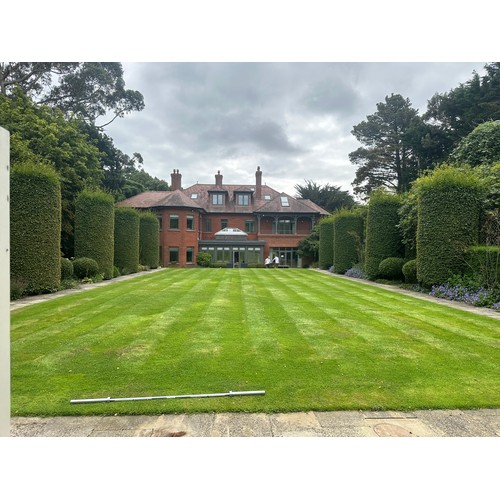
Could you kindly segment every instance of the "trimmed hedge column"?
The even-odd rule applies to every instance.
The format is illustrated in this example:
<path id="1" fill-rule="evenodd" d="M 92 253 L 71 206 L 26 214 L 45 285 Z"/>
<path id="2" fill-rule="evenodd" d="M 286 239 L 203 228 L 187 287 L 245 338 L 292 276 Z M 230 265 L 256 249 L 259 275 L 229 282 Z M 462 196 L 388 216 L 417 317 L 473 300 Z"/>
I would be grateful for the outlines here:
<path id="1" fill-rule="evenodd" d="M 370 198 L 368 205 L 366 232 L 365 259 L 365 271 L 370 279 L 376 278 L 379 272 L 379 266 L 381 261 L 389 257 L 404 257 L 404 247 L 401 240 L 401 235 L 398 228 L 399 220 L 399 209 L 402 203 L 400 196 L 395 195 L 382 191 L 375 191 Z"/>
<path id="2" fill-rule="evenodd" d="M 159 265 L 159 246 L 160 242 L 159 233 L 159 222 L 156 216 L 151 212 L 140 212 L 140 226 L 139 249 L 139 260 L 141 264 L 150 268 L 157 268 Z"/>
<path id="3" fill-rule="evenodd" d="M 333 264 L 335 273 L 343 274 L 354 265 L 360 263 L 361 246 L 363 241 L 364 229 L 364 220 L 362 216 L 355 212 L 348 210 L 340 210 L 333 216 Z"/>
<path id="4" fill-rule="evenodd" d="M 468 267 L 466 273 L 476 277 L 480 282 L 481 285 L 493 288 L 494 287 L 500 285 L 500 246 L 476 246 L 468 249 L 466 258 Z"/>
<path id="5" fill-rule="evenodd" d="M 85 257 L 93 259 L 98 263 L 99 268 L 99 272 L 104 274 L 104 279 L 111 279 L 113 276 L 114 254 L 114 200 L 112 195 L 96 190 L 97 191 L 84 190 L 78 196 L 75 203 L 75 226 L 74 230 L 75 238 L 75 258 L 80 258 Z"/>
<path id="6" fill-rule="evenodd" d="M 22 287 L 27 293 L 32 294 L 52 291 L 58 288 L 61 282 L 60 246 L 61 242 L 61 190 L 59 177 L 55 170 L 46 165 L 31 163 L 25 163 L 12 168 L 10 180 L 10 199 L 11 281 L 15 281 L 17 287 Z"/>
<path id="7" fill-rule="evenodd" d="M 445 283 L 452 275 L 459 274 L 464 271 L 466 263 L 466 250 L 478 242 L 480 213 L 482 204 L 483 191 L 480 179 L 473 171 L 445 166 L 435 170 L 432 174 L 418 179 L 416 185 L 418 200 L 417 255 L 417 280 L 427 286 Z"/>
<path id="8" fill-rule="evenodd" d="M 127 207 L 115 207 L 114 252 L 114 264 L 119 269 L 121 274 L 128 274 L 137 272 L 139 264 L 139 212 L 133 208 Z"/>
<path id="9" fill-rule="evenodd" d="M 329 269 L 333 264 L 333 219 L 331 216 L 323 218 L 319 221 L 319 265 L 320 269 Z"/>

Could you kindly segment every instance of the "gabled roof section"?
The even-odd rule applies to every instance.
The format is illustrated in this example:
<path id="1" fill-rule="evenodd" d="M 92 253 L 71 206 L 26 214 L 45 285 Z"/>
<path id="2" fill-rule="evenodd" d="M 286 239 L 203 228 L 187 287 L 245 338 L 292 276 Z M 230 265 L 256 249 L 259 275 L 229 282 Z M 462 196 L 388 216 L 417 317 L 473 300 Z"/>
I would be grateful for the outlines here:
<path id="1" fill-rule="evenodd" d="M 185 208 L 202 209 L 199 204 L 188 196 L 183 191 L 178 190 L 174 191 L 150 191 L 144 192 L 117 203 L 117 206 L 127 206 L 135 208 L 145 208 L 166 207 Z"/>

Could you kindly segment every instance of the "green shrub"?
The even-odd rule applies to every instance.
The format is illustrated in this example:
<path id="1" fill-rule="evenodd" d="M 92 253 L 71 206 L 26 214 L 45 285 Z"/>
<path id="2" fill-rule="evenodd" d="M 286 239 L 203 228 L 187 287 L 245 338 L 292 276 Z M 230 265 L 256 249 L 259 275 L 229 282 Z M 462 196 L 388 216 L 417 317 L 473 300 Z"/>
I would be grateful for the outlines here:
<path id="1" fill-rule="evenodd" d="M 74 275 L 79 279 L 91 278 L 97 276 L 99 273 L 99 268 L 98 263 L 94 259 L 86 257 L 81 257 L 74 260 L 73 263 Z"/>
<path id="2" fill-rule="evenodd" d="M 468 249 L 466 256 L 467 266 L 465 273 L 476 278 L 478 285 L 492 288 L 500 284 L 500 246 L 475 246 Z"/>
<path id="3" fill-rule="evenodd" d="M 115 207 L 115 214 L 114 251 L 114 261 L 120 272 L 123 275 L 137 272 L 139 264 L 139 212 L 133 208 L 127 207 Z"/>
<path id="4" fill-rule="evenodd" d="M 27 291 L 27 283 L 18 278 L 11 278 L 10 283 L 10 300 L 17 300 L 21 298 L 26 295 Z"/>
<path id="5" fill-rule="evenodd" d="M 26 294 L 35 294 L 57 290 L 60 285 L 61 279 L 60 247 L 61 241 L 61 189 L 59 177 L 52 167 L 42 164 L 27 162 L 12 167 L 10 178 L 10 265 L 11 281 L 15 283 L 24 283 Z"/>
<path id="6" fill-rule="evenodd" d="M 496 121 L 480 123 L 476 128 L 465 137 L 461 139 L 459 143 L 452 154 L 453 160 L 474 167 L 482 165 L 491 165 L 500 161 L 500 122 Z"/>
<path id="7" fill-rule="evenodd" d="M 365 271 L 370 279 L 378 277 L 380 263 L 385 259 L 389 257 L 404 257 L 404 250 L 398 225 L 399 223 L 399 210 L 402 204 L 402 200 L 400 196 L 391 194 L 381 190 L 377 190 L 371 196 L 368 205 L 368 210 L 366 226 L 365 257 Z"/>
<path id="8" fill-rule="evenodd" d="M 333 264 L 333 219 L 330 215 L 330 217 L 326 217 L 320 220 L 319 225 L 319 265 L 320 269 L 329 269 Z"/>
<path id="9" fill-rule="evenodd" d="M 404 280 L 404 275 L 402 269 L 405 262 L 404 258 L 394 257 L 389 257 L 380 262 L 378 275 L 380 278 L 392 280 Z"/>
<path id="10" fill-rule="evenodd" d="M 364 219 L 360 214 L 346 209 L 336 211 L 333 217 L 333 267 L 335 273 L 343 274 L 361 261 L 364 229 Z"/>
<path id="11" fill-rule="evenodd" d="M 97 190 L 84 190 L 78 196 L 75 203 L 75 224 L 74 228 L 75 244 L 75 258 L 86 257 L 94 259 L 98 264 L 100 270 L 104 275 L 104 279 L 111 279 L 113 272 L 114 248 L 114 199 L 110 194 Z"/>
<path id="12" fill-rule="evenodd" d="M 212 261 L 212 257 L 210 253 L 206 252 L 200 252 L 197 254 L 196 261 L 198 266 L 203 267 L 209 267 Z"/>
<path id="13" fill-rule="evenodd" d="M 418 282 L 417 279 L 417 275 L 416 258 L 405 263 L 402 268 L 402 271 L 404 275 L 405 281 L 406 283 L 415 284 Z"/>
<path id="14" fill-rule="evenodd" d="M 428 175 L 418 179 L 415 184 L 418 201 L 417 250 L 417 280 L 427 286 L 445 283 L 451 276 L 462 274 L 466 266 L 465 254 L 468 248 L 478 243 L 480 213 L 484 191 L 480 177 L 473 170 L 447 165 L 443 165 Z"/>
<path id="15" fill-rule="evenodd" d="M 159 247 L 160 243 L 159 234 L 159 222 L 157 217 L 150 211 L 140 213 L 139 242 L 139 261 L 143 266 L 147 266 L 150 269 L 159 267 Z"/>
<path id="16" fill-rule="evenodd" d="M 398 228 L 399 228 L 405 250 L 405 257 L 409 260 L 416 259 L 416 238 L 418 218 L 418 202 L 415 190 L 411 189 L 410 191 L 402 196 L 402 204 L 399 210 L 399 221 Z"/>
<path id="17" fill-rule="evenodd" d="M 66 258 L 61 258 L 61 281 L 66 280 L 68 280 L 72 278 L 74 273 L 73 265 L 72 261 Z"/>
<path id="18" fill-rule="evenodd" d="M 114 266 L 113 269 L 113 278 L 119 277 L 121 274 L 118 268 L 119 267 Z"/>

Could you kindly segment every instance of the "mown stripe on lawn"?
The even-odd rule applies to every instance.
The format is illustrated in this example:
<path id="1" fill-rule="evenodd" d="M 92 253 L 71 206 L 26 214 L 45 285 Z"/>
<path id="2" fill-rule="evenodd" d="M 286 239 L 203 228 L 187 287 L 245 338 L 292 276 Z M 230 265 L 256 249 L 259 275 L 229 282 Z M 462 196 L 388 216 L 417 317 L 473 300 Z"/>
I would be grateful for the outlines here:
<path id="1" fill-rule="evenodd" d="M 454 405 L 498 404 L 499 331 L 495 320 L 309 270 L 221 269 L 171 269 L 67 297 L 12 312 L 13 407 L 18 411 L 56 413 L 200 411 L 264 411 L 390 407 L 438 407 L 444 402 Z M 69 398 L 247 390 L 266 389 L 266 398 L 137 404 L 106 408 L 67 408 Z"/>

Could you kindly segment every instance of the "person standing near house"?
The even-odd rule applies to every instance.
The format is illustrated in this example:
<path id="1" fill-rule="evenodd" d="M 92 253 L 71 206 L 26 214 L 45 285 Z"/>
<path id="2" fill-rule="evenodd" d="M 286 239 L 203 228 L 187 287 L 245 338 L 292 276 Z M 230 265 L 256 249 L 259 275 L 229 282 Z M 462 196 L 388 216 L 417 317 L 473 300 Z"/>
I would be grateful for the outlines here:
<path id="1" fill-rule="evenodd" d="M 279 257 L 280 256 L 276 255 L 273 260 L 274 266 L 276 269 L 279 265 L 279 261 L 280 263 Z"/>
<path id="2" fill-rule="evenodd" d="M 270 267 L 271 260 L 269 255 L 265 260 L 265 267 L 268 268 Z"/>

